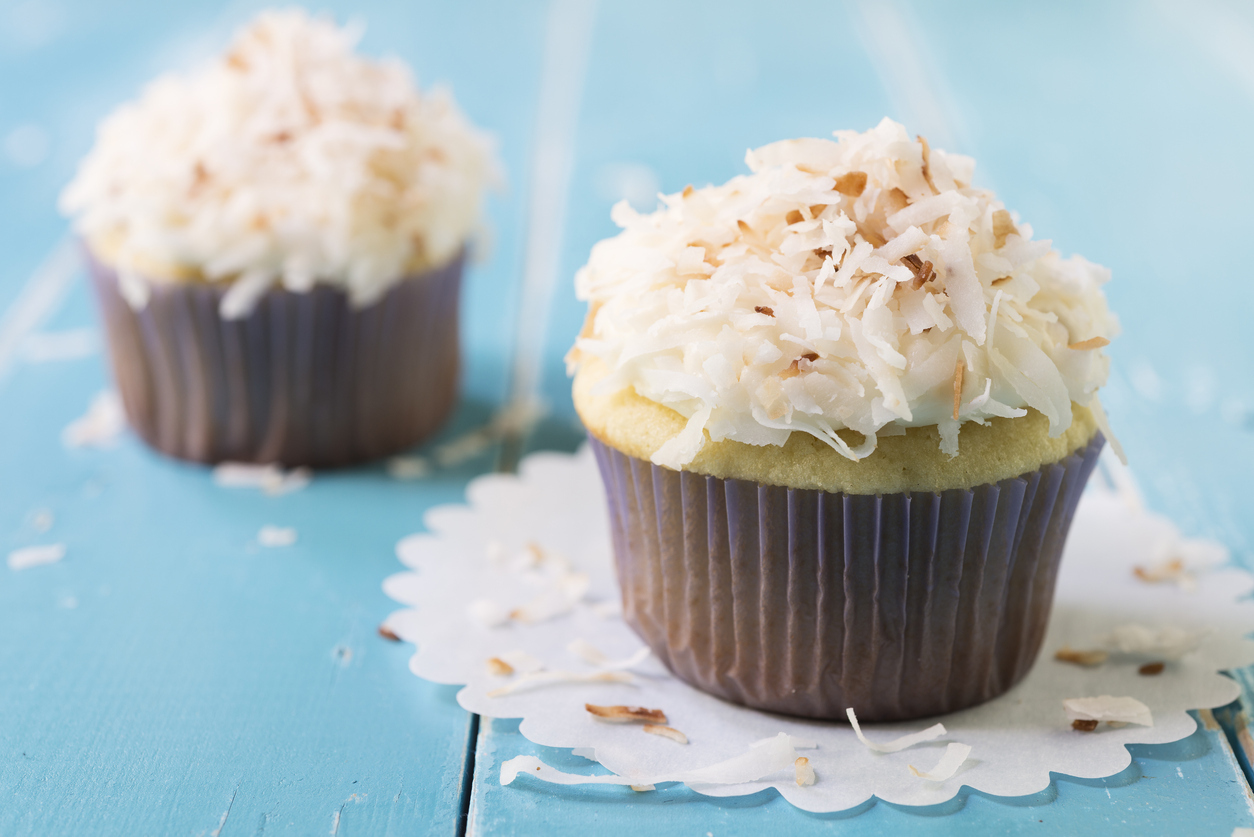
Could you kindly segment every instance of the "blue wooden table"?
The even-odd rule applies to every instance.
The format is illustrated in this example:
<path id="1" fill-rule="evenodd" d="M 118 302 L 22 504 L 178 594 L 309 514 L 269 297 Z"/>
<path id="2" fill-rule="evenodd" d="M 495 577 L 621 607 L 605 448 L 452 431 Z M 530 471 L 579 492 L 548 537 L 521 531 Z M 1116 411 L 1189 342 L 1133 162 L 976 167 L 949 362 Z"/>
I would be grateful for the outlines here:
<path id="1" fill-rule="evenodd" d="M 366 20 L 365 50 L 405 57 L 423 83 L 447 83 L 473 119 L 498 135 L 511 185 L 492 202 L 493 250 L 468 276 L 463 317 L 466 364 L 461 405 L 441 439 L 457 438 L 509 404 L 542 398 L 549 415 L 526 438 L 512 437 L 420 481 L 396 482 L 380 467 L 317 475 L 309 489 L 279 497 L 215 486 L 206 469 L 162 460 L 128 435 L 113 449 L 65 449 L 60 433 L 108 383 L 104 357 L 91 349 L 95 315 L 54 198 L 91 142 L 94 122 L 158 71 L 189 65 L 218 48 L 259 5 L 5 1 L 0 7 L 0 437 L 0 555 L 29 544 L 65 543 L 66 558 L 53 565 L 0 573 L 0 834 L 526 834 L 991 833 L 1218 834 L 1254 824 L 1242 706 L 1200 713 L 1197 733 L 1172 745 L 1135 747 L 1130 768 L 1103 781 L 1058 777 L 1046 792 L 1012 800 L 970 793 L 931 810 L 875 804 L 827 818 L 797 812 L 772 793 L 736 800 L 705 799 L 679 786 L 644 795 L 624 789 L 498 785 L 500 762 L 531 752 L 560 767 L 587 762 L 525 741 L 514 722 L 471 717 L 456 705 L 455 690 L 418 681 L 405 667 L 410 649 L 378 638 L 374 629 L 394 607 L 379 586 L 398 566 L 392 549 L 432 505 L 458 500 L 468 479 L 542 447 L 572 449 L 580 437 L 560 359 L 584 315 L 570 282 L 594 241 L 614 232 L 607 210 L 621 197 L 646 208 L 656 194 L 741 173 L 744 149 L 776 139 L 870 126 L 890 114 L 937 145 L 977 157 L 978 181 L 991 186 L 1044 237 L 1114 269 L 1109 295 L 1124 324 L 1106 403 L 1152 506 L 1170 513 L 1187 532 L 1223 540 L 1246 567 L 1254 567 L 1254 351 L 1248 334 L 1254 291 L 1246 254 L 1254 181 L 1254 12 L 1239 4 L 801 3 L 586 2 L 437 4 L 331 3 L 334 13 Z M 265 549 L 256 540 L 262 525 L 294 526 L 296 545 Z"/>

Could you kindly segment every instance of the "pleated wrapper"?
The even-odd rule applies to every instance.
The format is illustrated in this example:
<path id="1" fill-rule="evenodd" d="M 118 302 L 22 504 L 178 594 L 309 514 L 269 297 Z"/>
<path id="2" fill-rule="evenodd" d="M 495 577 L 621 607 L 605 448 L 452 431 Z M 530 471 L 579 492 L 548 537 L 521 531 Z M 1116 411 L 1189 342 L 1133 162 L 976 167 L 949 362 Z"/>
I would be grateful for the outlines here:
<path id="1" fill-rule="evenodd" d="M 627 455 L 591 437 L 608 497 L 614 553 L 626 620 L 674 674 L 697 688 L 730 701 L 771 712 L 822 719 L 843 719 L 849 706 L 865 721 L 904 720 L 949 713 L 1002 695 L 1026 675 L 1039 652 L 1049 618 L 1062 551 L 1078 502 L 1105 440 L 1099 432 L 1083 449 L 1028 474 L 969 489 L 875 495 L 855 495 L 775 486 L 671 470 Z"/>
<path id="2" fill-rule="evenodd" d="M 458 307 L 464 255 L 435 270 L 405 278 L 373 305 L 356 309 L 343 291 L 318 284 L 308 292 L 269 290 L 245 317 L 228 321 L 218 310 L 226 288 L 219 284 L 151 282 L 149 303 L 137 311 L 120 294 L 117 272 L 89 254 L 87 259 L 105 327 L 115 381 L 130 424 L 150 446 L 173 457 L 207 463 L 237 461 L 323 468 L 351 465 L 402 451 L 434 433 L 449 414 L 456 399 L 459 367 Z"/>

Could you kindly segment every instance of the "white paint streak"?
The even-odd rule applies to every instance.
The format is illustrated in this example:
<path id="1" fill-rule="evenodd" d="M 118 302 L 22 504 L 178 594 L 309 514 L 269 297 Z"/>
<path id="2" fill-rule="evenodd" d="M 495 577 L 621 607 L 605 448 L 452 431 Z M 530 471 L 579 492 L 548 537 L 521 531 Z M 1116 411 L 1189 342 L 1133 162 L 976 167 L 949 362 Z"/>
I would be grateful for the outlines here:
<path id="1" fill-rule="evenodd" d="M 99 334 L 95 328 L 88 327 L 52 332 L 39 332 L 28 335 L 21 345 L 21 359 L 28 363 L 41 363 L 82 359 L 98 353 L 100 346 Z"/>
<path id="2" fill-rule="evenodd" d="M 1193 40 L 1199 51 L 1198 60 L 1211 60 L 1242 86 L 1250 97 L 1254 99 L 1254 24 L 1238 12 L 1235 4 L 1222 4 L 1204 0 L 1196 0 L 1186 5 L 1162 2 L 1156 4 L 1160 14 L 1173 32 L 1182 31 Z"/>
<path id="3" fill-rule="evenodd" d="M 969 138 L 944 78 L 932 56 L 918 26 L 898 3 L 891 0 L 861 0 L 857 4 L 857 26 L 859 37 L 892 101 L 894 107 L 908 128 L 927 137 L 932 147 L 954 152 L 971 153 Z"/>
<path id="4" fill-rule="evenodd" d="M 7 558 L 7 565 L 10 569 L 15 571 L 58 562 L 63 558 L 66 552 L 65 544 L 56 544 L 33 546 L 16 549 L 10 552 Z"/>
<path id="5" fill-rule="evenodd" d="M 552 298 L 557 283 L 570 180 L 572 175 L 579 112 L 592 38 L 596 5 L 594 0 L 551 0 L 549 5 L 534 150 L 530 163 L 530 198 L 528 208 L 528 224 L 510 400 L 515 408 L 534 403 L 539 389 Z"/>
<path id="6" fill-rule="evenodd" d="M 17 297 L 0 319 L 0 382 L 6 377 L 24 342 L 61 304 L 73 280 L 78 274 L 79 260 L 78 249 L 73 239 L 67 236 L 58 243 L 29 278 Z"/>

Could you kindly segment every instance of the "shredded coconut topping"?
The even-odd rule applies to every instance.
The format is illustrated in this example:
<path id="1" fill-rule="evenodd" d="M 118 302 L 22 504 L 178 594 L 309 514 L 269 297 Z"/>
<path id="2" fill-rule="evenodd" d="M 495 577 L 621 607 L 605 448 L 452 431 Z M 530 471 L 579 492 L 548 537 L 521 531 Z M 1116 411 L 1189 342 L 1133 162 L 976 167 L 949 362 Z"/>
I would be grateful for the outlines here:
<path id="1" fill-rule="evenodd" d="M 306 291 L 316 282 L 342 287 L 359 307 L 373 303 L 405 275 L 443 264 L 458 254 L 478 222 L 483 188 L 497 176 L 491 141 L 469 125 L 446 91 L 419 92 L 407 68 L 397 60 L 370 60 L 352 53 L 360 33 L 297 9 L 263 12 L 237 35 L 226 53 L 191 75 L 164 75 L 150 84 L 136 102 L 124 104 L 100 125 L 96 143 L 61 198 L 63 211 L 77 217 L 76 228 L 119 270 L 127 287 L 136 279 L 230 281 L 233 285 L 223 304 L 223 316 L 241 316 L 276 282 L 293 291 Z M 154 276 L 153 264 L 167 267 Z"/>
<path id="2" fill-rule="evenodd" d="M 808 432 L 855 461 L 873 452 L 878 434 L 912 426 L 938 426 L 943 452 L 956 456 L 961 423 L 1024 415 L 1030 406 L 1045 415 L 1055 436 L 1071 425 L 1071 402 L 1090 406 L 1104 425 L 1096 391 L 1107 378 L 1108 359 L 1101 349 L 1119 329 L 1100 288 L 1110 271 L 1076 256 L 1064 259 L 986 191 L 971 186 L 974 162 L 910 138 L 902 125 L 886 119 L 868 133 L 837 131 L 837 140 L 801 139 L 777 142 L 746 154 L 751 173 L 723 184 L 661 197 L 665 205 L 652 214 L 638 215 L 623 201 L 612 212 L 623 233 L 597 244 L 576 279 L 577 296 L 589 302 L 588 320 L 567 361 L 572 373 L 586 356 L 599 357 L 609 369 L 600 392 L 629 388 L 690 418 L 684 430 L 654 454 L 654 463 L 676 468 L 691 462 L 707 439 L 782 446 L 792 431 Z M 837 435 L 844 428 L 862 435 L 860 444 Z"/>

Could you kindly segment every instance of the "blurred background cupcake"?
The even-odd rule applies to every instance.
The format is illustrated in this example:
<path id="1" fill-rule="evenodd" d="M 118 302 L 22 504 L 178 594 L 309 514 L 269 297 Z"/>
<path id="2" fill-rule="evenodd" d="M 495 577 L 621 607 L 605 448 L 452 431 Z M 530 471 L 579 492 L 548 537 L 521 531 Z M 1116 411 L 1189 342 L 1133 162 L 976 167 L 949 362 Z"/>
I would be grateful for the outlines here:
<path id="1" fill-rule="evenodd" d="M 597 244 L 575 283 L 590 312 L 571 356 L 575 405 L 592 438 L 607 489 L 625 617 L 676 675 L 721 697 L 762 709 L 820 718 L 904 719 L 953 711 L 998 696 L 1027 674 L 1043 639 L 1063 544 L 1080 494 L 1109 430 L 1097 394 L 1109 371 L 1103 348 L 1119 328 L 1100 289 L 1109 272 L 1076 256 L 1064 259 L 986 191 L 972 187 L 973 160 L 937 151 L 888 119 L 869 132 L 775 143 L 747 154 L 751 175 L 665 197 L 660 210 L 641 216 L 622 203 L 614 211 L 623 233 Z"/>
<path id="2" fill-rule="evenodd" d="M 466 251 L 479 226 L 484 190 L 499 177 L 491 140 L 469 124 L 446 92 L 421 92 L 400 61 L 367 59 L 353 53 L 359 33 L 297 9 L 263 12 L 237 34 L 224 54 L 191 74 L 162 76 L 101 123 L 96 142 L 60 201 L 85 245 L 108 337 L 114 373 L 130 423 L 149 444 L 172 456 L 206 462 L 230 460 L 320 466 L 347 465 L 397 452 L 430 435 L 455 403 L 458 377 L 458 299 Z"/>

